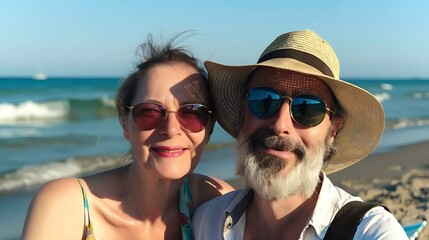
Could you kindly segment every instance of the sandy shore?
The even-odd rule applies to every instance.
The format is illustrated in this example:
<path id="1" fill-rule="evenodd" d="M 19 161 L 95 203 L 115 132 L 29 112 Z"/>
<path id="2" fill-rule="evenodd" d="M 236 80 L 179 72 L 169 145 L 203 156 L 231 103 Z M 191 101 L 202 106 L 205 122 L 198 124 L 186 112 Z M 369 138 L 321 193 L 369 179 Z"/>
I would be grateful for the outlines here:
<path id="1" fill-rule="evenodd" d="M 424 220 L 429 220 L 429 142 L 425 142 L 403 147 L 391 152 L 385 153 L 373 154 L 352 166 L 342 171 L 327 176 L 334 182 L 334 184 L 344 189 L 350 193 L 359 196 L 366 201 L 380 203 L 388 207 L 398 220 L 404 225 L 412 224 Z M 429 239 L 429 226 L 422 231 L 418 239 Z M 238 188 L 242 186 L 241 182 L 237 178 L 229 181 L 232 185 Z"/>
<path id="2" fill-rule="evenodd" d="M 327 176 L 337 185 L 351 193 L 359 196 L 366 201 L 377 202 L 386 205 L 403 225 L 412 224 L 422 220 L 429 220 L 429 142 L 425 142 L 400 148 L 392 152 L 371 155 L 358 163 L 342 171 Z M 0 196 L 0 240 L 10 240 L 19 238 L 25 218 L 25 214 L 29 203 L 31 199 L 32 195 L 16 195 L 12 196 Z M 418 239 L 429 239 L 429 227 L 426 227 Z M 243 186 L 238 179 L 234 179 L 227 181 L 237 188 Z"/>

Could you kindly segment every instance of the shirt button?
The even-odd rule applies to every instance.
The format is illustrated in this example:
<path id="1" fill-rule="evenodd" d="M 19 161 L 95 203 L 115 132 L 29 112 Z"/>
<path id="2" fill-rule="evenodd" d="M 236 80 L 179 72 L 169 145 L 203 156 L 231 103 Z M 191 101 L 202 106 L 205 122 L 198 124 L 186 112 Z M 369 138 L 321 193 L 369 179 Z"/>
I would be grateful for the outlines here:
<path id="1" fill-rule="evenodd" d="M 229 230 L 230 229 L 231 229 L 233 224 L 233 220 L 231 216 L 230 215 L 226 218 L 224 228 Z"/>

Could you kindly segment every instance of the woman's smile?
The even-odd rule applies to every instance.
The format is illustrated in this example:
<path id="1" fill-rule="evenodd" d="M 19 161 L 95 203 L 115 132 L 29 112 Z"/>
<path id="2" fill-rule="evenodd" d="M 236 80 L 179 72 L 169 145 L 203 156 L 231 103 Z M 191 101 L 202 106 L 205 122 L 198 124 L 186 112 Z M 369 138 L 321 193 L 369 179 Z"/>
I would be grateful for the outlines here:
<path id="1" fill-rule="evenodd" d="M 152 147 L 151 149 L 154 153 L 162 157 L 176 157 L 180 156 L 186 152 L 187 148 L 181 147 L 176 147 L 162 146 Z"/>

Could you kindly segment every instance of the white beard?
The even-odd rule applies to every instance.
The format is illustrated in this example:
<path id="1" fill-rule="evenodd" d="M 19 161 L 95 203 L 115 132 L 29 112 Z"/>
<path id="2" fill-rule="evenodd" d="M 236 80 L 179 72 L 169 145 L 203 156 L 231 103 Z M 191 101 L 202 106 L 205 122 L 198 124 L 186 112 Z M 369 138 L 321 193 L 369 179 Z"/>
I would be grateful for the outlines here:
<path id="1" fill-rule="evenodd" d="M 313 152 L 305 151 L 303 159 L 298 159 L 297 164 L 291 171 L 287 173 L 279 172 L 276 170 L 268 168 L 264 169 L 258 166 L 258 157 L 250 149 L 248 141 L 243 139 L 241 133 L 238 139 L 238 146 L 236 147 L 237 161 L 237 174 L 243 177 L 248 187 L 252 189 L 261 196 L 271 201 L 288 197 L 298 194 L 303 196 L 306 198 L 310 198 L 314 192 L 320 180 L 320 174 L 323 167 L 325 154 L 328 145 L 323 141 L 319 143 Z"/>

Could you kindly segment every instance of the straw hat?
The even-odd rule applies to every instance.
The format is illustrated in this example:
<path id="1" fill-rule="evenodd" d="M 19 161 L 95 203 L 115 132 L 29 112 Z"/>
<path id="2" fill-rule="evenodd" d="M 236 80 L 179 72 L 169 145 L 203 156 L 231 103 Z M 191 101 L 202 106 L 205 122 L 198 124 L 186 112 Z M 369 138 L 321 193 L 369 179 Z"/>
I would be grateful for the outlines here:
<path id="1" fill-rule="evenodd" d="M 210 89 L 214 102 L 217 120 L 224 130 L 237 139 L 241 126 L 239 114 L 243 91 L 246 80 L 253 70 L 260 66 L 291 70 L 300 73 L 315 76 L 323 81 L 328 85 L 335 96 L 340 106 L 343 119 L 342 129 L 336 134 L 336 143 L 337 151 L 324 170 L 328 174 L 341 170 L 363 159 L 375 149 L 381 137 L 384 127 L 384 110 L 380 103 L 372 94 L 361 88 L 339 79 L 339 62 L 335 53 L 331 46 L 313 31 L 309 30 L 303 30 L 286 33 L 276 38 L 265 50 L 261 55 L 257 64 L 244 66 L 227 66 L 208 61 L 204 62 L 209 76 Z"/>

